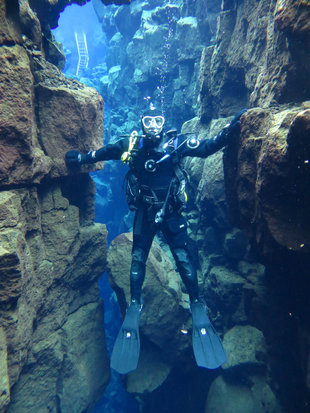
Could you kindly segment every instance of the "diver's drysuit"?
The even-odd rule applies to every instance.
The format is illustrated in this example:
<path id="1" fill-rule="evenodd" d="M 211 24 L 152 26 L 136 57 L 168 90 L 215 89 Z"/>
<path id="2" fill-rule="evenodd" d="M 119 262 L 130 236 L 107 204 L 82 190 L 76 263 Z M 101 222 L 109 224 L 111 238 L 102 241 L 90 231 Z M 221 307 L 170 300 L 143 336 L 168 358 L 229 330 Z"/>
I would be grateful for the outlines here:
<path id="1" fill-rule="evenodd" d="M 164 118 L 160 113 L 151 112 L 142 116 L 142 128 L 145 134 L 139 137 L 136 131 L 131 132 L 130 137 L 124 138 L 113 144 L 109 144 L 99 150 L 81 154 L 75 150 L 65 153 L 68 166 L 107 160 L 122 160 L 129 165 L 126 192 L 129 208 L 136 210 L 133 231 L 132 263 L 130 272 L 131 302 L 126 311 L 126 315 L 115 342 L 111 357 L 111 367 L 123 375 L 137 368 L 140 351 L 139 320 L 142 307 L 141 298 L 141 291 L 145 275 L 145 265 L 154 236 L 158 230 L 162 231 L 169 245 L 178 269 L 190 297 L 190 305 L 193 322 L 192 340 L 195 358 L 198 366 L 213 369 L 217 368 L 226 361 L 226 354 L 222 344 L 207 315 L 205 303 L 199 300 L 198 284 L 196 271 L 191 262 L 188 249 L 187 228 L 186 218 L 181 214 L 184 209 L 186 197 L 185 189 L 186 177 L 180 165 L 181 160 L 187 156 L 205 158 L 214 153 L 227 144 L 239 131 L 239 120 L 244 111 L 240 112 L 215 138 L 200 141 L 194 137 L 183 135 L 178 137 L 176 131 L 170 131 L 163 135 Z"/>
<path id="2" fill-rule="evenodd" d="M 187 156 L 205 158 L 214 153 L 226 145 L 238 130 L 240 114 L 214 138 L 201 141 L 195 138 L 190 138 L 186 135 L 177 136 L 175 131 L 166 135 L 161 134 L 161 139 L 149 140 L 142 137 L 137 137 L 128 157 L 128 162 L 130 170 L 127 176 L 127 199 L 130 209 L 136 209 L 133 230 L 133 237 L 132 260 L 130 275 L 131 291 L 131 299 L 141 304 L 141 290 L 145 275 L 145 265 L 153 239 L 157 231 L 161 230 L 168 243 L 183 281 L 189 294 L 191 301 L 199 299 L 198 286 L 196 270 L 191 262 L 188 250 L 187 225 L 186 218 L 180 213 L 184 210 L 185 196 L 185 176 L 180 166 L 181 159 Z M 99 150 L 81 154 L 76 151 L 68 151 L 66 158 L 68 163 L 79 155 L 79 163 L 92 163 L 107 160 L 120 160 L 123 154 L 128 152 L 131 138 L 126 137 L 113 144 L 109 144 Z"/>

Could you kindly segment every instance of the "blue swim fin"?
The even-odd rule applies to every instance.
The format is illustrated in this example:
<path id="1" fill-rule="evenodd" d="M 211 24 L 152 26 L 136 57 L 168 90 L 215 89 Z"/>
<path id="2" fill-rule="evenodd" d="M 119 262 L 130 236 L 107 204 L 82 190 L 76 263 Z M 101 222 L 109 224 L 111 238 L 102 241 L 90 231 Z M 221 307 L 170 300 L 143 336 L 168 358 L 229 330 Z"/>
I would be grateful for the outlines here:
<path id="1" fill-rule="evenodd" d="M 221 341 L 209 319 L 206 312 L 206 306 L 198 301 L 190 304 L 192 314 L 193 324 L 192 341 L 193 349 L 197 365 L 209 369 L 215 369 L 219 367 L 228 360 Z"/>
<path id="2" fill-rule="evenodd" d="M 116 339 L 111 356 L 111 367 L 119 373 L 122 374 L 126 374 L 136 369 L 138 364 L 140 351 L 139 322 L 142 306 L 136 302 L 131 302 L 131 303 L 126 312 L 126 316 Z"/>

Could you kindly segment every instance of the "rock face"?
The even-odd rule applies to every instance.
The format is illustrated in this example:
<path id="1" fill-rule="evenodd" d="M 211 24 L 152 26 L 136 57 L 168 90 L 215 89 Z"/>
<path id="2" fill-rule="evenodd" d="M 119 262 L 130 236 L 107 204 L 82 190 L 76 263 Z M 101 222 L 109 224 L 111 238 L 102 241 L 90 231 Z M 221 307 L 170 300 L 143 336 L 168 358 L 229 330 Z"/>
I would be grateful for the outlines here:
<path id="1" fill-rule="evenodd" d="M 2 46 L 0 52 L 2 82 L 0 92 L 5 97 L 1 101 L 1 126 L 0 133 L 1 139 L 0 170 L 0 185 L 23 185 L 31 183 L 39 183 L 45 178 L 57 178 L 68 174 L 63 159 L 64 153 L 73 147 L 85 152 L 90 147 L 98 148 L 102 145 L 103 123 L 103 105 L 102 98 L 92 89 L 80 84 L 76 81 L 67 79 L 52 65 L 45 61 L 41 52 L 35 50 L 30 40 L 20 38 L 20 43 L 10 47 Z M 12 81 L 13 85 L 9 87 Z"/>
<path id="2" fill-rule="evenodd" d="M 308 350 L 297 350 L 304 344 L 309 349 L 309 319 L 307 304 L 309 293 L 308 273 L 309 263 L 309 176 L 308 172 L 309 144 L 309 102 L 310 90 L 307 70 L 303 63 L 309 60 L 309 3 L 301 2 L 299 7 L 292 1 L 269 3 L 248 1 L 236 9 L 228 2 L 224 2 L 219 19 L 215 44 L 203 49 L 199 78 L 199 119 L 184 125 L 184 129 L 197 125 L 202 139 L 206 130 L 210 134 L 217 123 L 211 118 L 233 114 L 243 106 L 253 107 L 242 118 L 241 139 L 225 150 L 224 163 L 225 176 L 215 173 L 215 168 L 220 169 L 218 153 L 195 167 L 194 162 L 187 162 L 188 171 L 201 171 L 194 179 L 198 186 L 196 201 L 199 210 L 195 236 L 200 246 L 200 256 L 202 264 L 201 279 L 213 313 L 226 329 L 236 324 L 249 323 L 262 331 L 269 346 L 266 362 L 271 368 L 271 379 L 279 385 L 277 395 L 286 410 L 305 411 L 309 399 L 289 384 L 292 373 L 305 393 L 309 394 L 308 375 Z M 251 249 L 239 243 L 236 230 L 231 225 L 241 228 L 251 244 Z M 223 386 L 221 395 L 208 411 L 213 411 L 226 392 Z M 294 357 L 285 354 L 288 347 L 295 353 Z M 230 223 L 225 218 L 226 205 L 229 211 Z M 225 186 L 227 205 L 220 186 Z M 256 264 L 252 253 L 266 268 Z M 244 411 L 252 411 L 249 404 Z M 283 356 L 271 358 L 276 353 Z M 206 257 L 207 250 L 213 252 Z M 211 181 L 216 182 L 218 190 Z"/>
<path id="3" fill-rule="evenodd" d="M 262 1 L 258 3 L 254 0 L 245 1 L 242 7 L 232 6 L 231 2 L 224 2 L 218 23 L 216 43 L 203 51 L 200 75 L 200 116 L 203 121 L 207 121 L 211 118 L 233 114 L 243 106 L 251 107 L 256 106 L 264 107 L 291 102 L 299 102 L 309 98 L 309 79 L 307 75 L 309 63 L 309 5 L 306 1 L 298 3 L 294 0 L 288 0 L 271 3 L 267 1 Z"/>
<path id="4" fill-rule="evenodd" d="M 308 188 L 310 181 L 309 169 L 310 159 L 310 103 L 306 102 L 301 105 L 266 110 L 262 109 L 255 109 L 248 111 L 243 123 L 242 140 L 228 150 L 226 160 L 226 176 L 228 197 L 234 222 L 245 229 L 248 236 L 266 262 L 273 262 L 277 258 L 282 260 L 282 255 L 296 252 L 301 258 L 309 255 L 310 249 L 310 230 L 309 213 L 310 201 Z"/>
<path id="5" fill-rule="evenodd" d="M 41 20 L 40 7 L 47 7 L 44 13 L 51 9 L 58 17 L 57 2 L 32 2 L 33 10 L 27 0 L 10 2 L 0 0 L 0 7 L 0 250 L 0 410 L 9 412 L 86 411 L 101 397 L 109 379 L 109 369 L 103 325 L 103 304 L 100 300 L 97 282 L 105 267 L 107 231 L 103 224 L 94 224 L 94 185 L 85 170 L 69 171 L 64 164 L 64 153 L 73 147 L 82 151 L 102 146 L 103 124 L 103 101 L 96 91 L 73 80 L 66 79 L 55 66 L 46 61 L 41 31 L 47 21 Z"/>

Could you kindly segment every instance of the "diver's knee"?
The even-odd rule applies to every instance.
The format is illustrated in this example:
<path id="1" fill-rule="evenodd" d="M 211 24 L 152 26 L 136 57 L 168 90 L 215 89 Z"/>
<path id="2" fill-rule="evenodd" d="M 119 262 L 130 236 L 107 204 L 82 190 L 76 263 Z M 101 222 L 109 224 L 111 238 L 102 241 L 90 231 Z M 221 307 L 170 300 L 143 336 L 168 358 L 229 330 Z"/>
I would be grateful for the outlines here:
<path id="1" fill-rule="evenodd" d="M 139 247 L 134 247 L 132 251 L 132 262 L 137 262 L 143 264 L 145 264 L 147 259 L 147 256 L 143 248 Z"/>
<path id="2" fill-rule="evenodd" d="M 132 252 L 132 260 L 130 273 L 132 281 L 136 281 L 144 279 L 145 273 L 145 265 L 147 257 L 143 249 L 139 247 L 135 247 Z"/>
<path id="3" fill-rule="evenodd" d="M 177 263 L 188 263 L 190 262 L 188 252 L 184 249 L 174 249 L 173 254 L 175 259 Z"/>

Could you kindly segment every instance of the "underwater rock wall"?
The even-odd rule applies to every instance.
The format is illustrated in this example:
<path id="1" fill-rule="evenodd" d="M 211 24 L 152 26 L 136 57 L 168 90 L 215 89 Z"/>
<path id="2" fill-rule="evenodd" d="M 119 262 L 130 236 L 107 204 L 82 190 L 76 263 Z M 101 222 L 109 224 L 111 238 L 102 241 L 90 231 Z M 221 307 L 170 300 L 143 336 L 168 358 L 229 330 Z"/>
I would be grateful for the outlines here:
<path id="1" fill-rule="evenodd" d="M 237 6 L 231 2 L 224 2 L 218 22 L 216 40 L 215 44 L 204 49 L 202 56 L 200 75 L 199 114 L 201 119 L 206 122 L 210 119 L 234 114 L 242 106 L 252 107 L 258 106 L 264 108 L 276 105 L 294 102 L 301 102 L 309 98 L 309 78 L 308 74 L 309 60 L 309 3 L 304 1 L 289 0 L 273 2 L 267 1 L 245 0 Z"/>
<path id="2" fill-rule="evenodd" d="M 188 213 L 191 237 L 197 242 L 200 266 L 199 275 L 201 287 L 208 304 L 216 330 L 224 333 L 224 344 L 228 353 L 228 364 L 223 366 L 223 377 L 215 380 L 208 393 L 207 412 L 212 412 L 218 402 L 219 411 L 231 412 L 228 407 L 224 410 L 220 402 L 224 393 L 237 398 L 244 397 L 245 411 L 260 397 L 256 384 L 257 379 L 269 395 L 264 404 L 270 403 L 279 410 L 278 403 L 282 404 L 284 411 L 307 412 L 308 394 L 309 314 L 308 298 L 310 293 L 308 280 L 309 258 L 308 244 L 309 234 L 309 196 L 308 143 L 309 138 L 308 101 L 301 104 L 284 105 L 266 110 L 259 108 L 249 109 L 242 119 L 241 138 L 224 151 L 224 166 L 222 159 L 223 153 L 219 152 L 205 160 L 187 161 L 186 166 L 192 180 L 196 208 Z M 252 361 L 246 361 L 246 347 L 242 343 L 250 339 L 250 330 L 243 329 L 244 337 L 235 328 L 240 325 L 253 327 L 264 334 L 265 350 L 256 349 Z M 224 125 L 223 120 L 212 120 L 209 128 L 200 123 L 199 137 L 203 138 L 205 131 L 216 132 Z M 197 119 L 184 124 L 183 131 L 191 130 Z M 237 357 L 236 365 L 229 357 Z M 235 334 L 233 341 L 227 338 Z M 239 354 L 239 344 L 242 349 Z"/>
<path id="3" fill-rule="evenodd" d="M 214 315 L 218 305 L 223 311 L 219 315 L 227 326 L 249 323 L 263 332 L 268 347 L 263 359 L 268 367 L 268 381 L 286 412 L 306 412 L 309 408 L 309 307 L 307 303 L 309 292 L 308 271 L 310 262 L 309 245 L 309 131 L 309 98 L 310 4 L 302 1 L 243 1 L 236 8 L 229 2 L 224 2 L 218 23 L 215 44 L 205 48 L 202 54 L 199 78 L 199 126 L 202 131 L 215 124 L 214 118 L 232 115 L 244 106 L 251 108 L 242 118 L 240 140 L 227 148 L 224 155 L 225 187 L 230 224 L 242 229 L 252 247 L 250 253 L 235 230 L 222 237 L 217 229 L 225 224 L 222 213 L 225 203 L 214 186 L 215 175 L 211 160 L 219 154 L 206 160 L 200 175 L 195 179 L 199 182 L 196 202 L 201 213 L 198 233 L 204 233 L 205 252 L 213 248 L 215 252 L 224 251 L 224 257 L 230 257 L 230 276 L 220 267 L 227 266 L 227 259 L 212 254 L 201 261 L 205 292 Z M 214 411 L 221 394 L 237 395 L 238 391 L 219 379 L 212 384 L 208 397 L 206 412 Z M 257 389 L 254 377 L 249 377 L 248 389 Z M 244 392 L 245 412 L 250 405 Z M 195 171 L 195 163 L 191 162 L 188 167 Z M 208 215 L 214 218 L 210 229 Z M 218 411 L 230 411 L 219 405 Z M 223 337 L 226 345 L 229 332 Z M 257 260 L 266 266 L 257 265 Z M 237 348 L 229 347 L 233 353 Z M 224 365 L 223 378 L 227 369 Z M 215 159 L 213 165 L 219 167 Z M 245 377 L 243 372 L 238 379 Z"/>
<path id="4" fill-rule="evenodd" d="M 48 9 L 33 10 L 26 0 L 6 1 L 0 0 L 0 261 L 0 411 L 17 412 L 69 411 L 74 412 L 86 411 L 101 397 L 109 379 L 109 365 L 105 342 L 103 304 L 100 299 L 97 282 L 105 267 L 107 230 L 103 224 L 93 224 L 95 187 L 87 173 L 88 169 L 76 171 L 74 176 L 65 166 L 64 153 L 73 147 L 82 151 L 102 146 L 103 124 L 103 101 L 96 91 L 73 80 L 66 79 L 55 66 L 47 62 L 39 17 L 43 12 L 47 22 L 53 16 L 48 13 L 56 2 L 44 2 Z M 40 5 L 34 0 L 32 6 Z"/>

